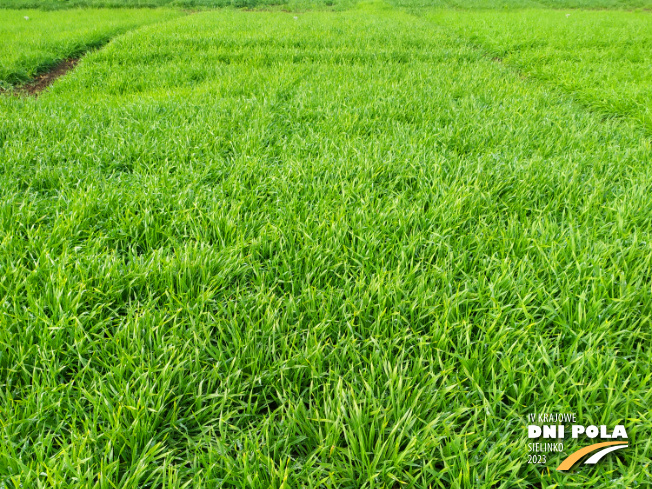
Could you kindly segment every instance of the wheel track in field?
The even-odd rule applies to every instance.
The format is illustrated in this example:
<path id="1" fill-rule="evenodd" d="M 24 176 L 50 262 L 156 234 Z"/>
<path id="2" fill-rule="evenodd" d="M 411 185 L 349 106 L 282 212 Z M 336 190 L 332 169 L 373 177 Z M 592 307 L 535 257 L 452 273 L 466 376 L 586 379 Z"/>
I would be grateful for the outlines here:
<path id="1" fill-rule="evenodd" d="M 176 20 L 178 18 L 174 18 L 158 22 L 134 27 L 113 37 L 108 38 L 99 43 L 88 46 L 81 52 L 51 64 L 38 68 L 36 76 L 25 82 L 14 85 L 7 89 L 0 87 L 0 94 L 5 93 L 11 93 L 16 96 L 30 96 L 37 97 L 58 79 L 74 69 L 83 58 L 89 53 L 103 49 L 114 40 L 120 37 L 149 26 L 162 24 Z M 186 15 L 193 15 L 198 11 L 185 11 Z"/>

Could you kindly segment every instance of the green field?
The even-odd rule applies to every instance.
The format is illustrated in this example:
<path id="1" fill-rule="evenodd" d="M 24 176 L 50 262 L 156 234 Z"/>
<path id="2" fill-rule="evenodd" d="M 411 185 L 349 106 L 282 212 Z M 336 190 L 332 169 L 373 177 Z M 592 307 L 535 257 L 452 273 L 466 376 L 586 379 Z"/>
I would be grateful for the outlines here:
<path id="1" fill-rule="evenodd" d="M 114 37 L 136 27 L 155 22 L 165 21 L 180 16 L 182 12 L 170 10 L 133 9 L 89 10 L 77 9 L 63 12 L 45 12 L 34 10 L 0 10 L 0 87 L 27 81 L 36 74 L 48 69 L 63 59 L 78 56 L 91 49 L 101 46 Z"/>
<path id="2" fill-rule="evenodd" d="M 652 13 L 560 11 L 527 10 L 510 12 L 464 12 L 447 10 L 438 12 L 431 17 L 455 30 L 458 34 L 475 42 L 494 57 L 523 73 L 558 86 L 587 106 L 607 114 L 630 118 L 640 123 L 652 134 Z"/>
<path id="3" fill-rule="evenodd" d="M 0 9 L 28 9 L 55 10 L 75 8 L 119 8 L 170 7 L 202 9 L 221 7 L 232 7 L 252 9 L 275 7 L 291 10 L 340 10 L 352 8 L 358 3 L 354 0 L 0 0 Z M 389 0 L 393 6 L 403 7 L 413 11 L 436 8 L 459 9 L 478 9 L 482 10 L 495 9 L 516 9 L 531 8 L 558 9 L 563 8 L 580 9 L 652 9 L 652 0 Z"/>
<path id="4" fill-rule="evenodd" d="M 649 487 L 652 361 L 652 141 L 650 137 L 650 48 L 652 17 L 649 12 L 528 10 L 465 11 L 367 3 L 343 11 L 253 12 L 230 9 L 185 15 L 180 11 L 136 11 L 123 22 L 101 10 L 53 12 L 57 19 L 96 15 L 94 32 L 113 37 L 37 98 L 0 93 L 0 488 L 58 487 L 429 488 Z M 631 447 L 593 466 L 581 465 L 569 473 L 554 471 L 560 461 L 587 441 L 566 440 L 565 455 L 555 453 L 545 465 L 528 464 L 527 413 L 576 413 L 585 424 L 626 425 Z M 16 61 L 1 44 L 5 84 L 72 53 L 64 46 L 93 45 L 86 29 L 53 28 L 33 62 Z M 27 51 L 38 33 L 17 27 L 25 11 L 4 11 L 0 34 Z"/>

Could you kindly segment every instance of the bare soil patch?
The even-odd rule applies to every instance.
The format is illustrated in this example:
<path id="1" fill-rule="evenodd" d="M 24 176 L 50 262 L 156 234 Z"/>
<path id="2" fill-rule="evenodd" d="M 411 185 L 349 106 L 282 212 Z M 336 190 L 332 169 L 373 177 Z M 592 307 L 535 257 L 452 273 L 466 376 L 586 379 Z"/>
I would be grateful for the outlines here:
<path id="1" fill-rule="evenodd" d="M 58 78 L 64 75 L 69 71 L 74 68 L 79 61 L 79 57 L 74 59 L 68 59 L 60 62 L 48 71 L 39 75 L 32 81 L 20 87 L 19 90 L 30 95 L 36 96 L 54 82 Z"/>
<path id="2" fill-rule="evenodd" d="M 71 59 L 62 60 L 47 71 L 38 75 L 33 80 L 22 85 L 15 86 L 13 90 L 14 95 L 26 95 L 37 96 L 58 78 L 64 75 L 75 67 L 81 58 L 73 58 Z M 0 92 L 5 91 L 0 87 Z"/>

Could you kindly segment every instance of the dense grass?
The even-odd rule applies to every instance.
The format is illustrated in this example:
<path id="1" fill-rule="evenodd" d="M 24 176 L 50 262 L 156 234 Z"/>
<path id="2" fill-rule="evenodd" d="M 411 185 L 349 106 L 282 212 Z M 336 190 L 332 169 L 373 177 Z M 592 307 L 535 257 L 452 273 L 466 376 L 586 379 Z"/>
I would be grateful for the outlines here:
<path id="1" fill-rule="evenodd" d="M 652 133 L 652 15 L 648 13 L 616 12 L 549 11 L 529 10 L 514 12 L 470 12 L 460 13 L 449 10 L 437 12 L 433 17 L 472 41 L 478 43 L 494 57 L 528 75 L 562 88 L 584 104 L 603 113 L 631 118 L 644 126 L 648 134 Z"/>
<path id="2" fill-rule="evenodd" d="M 136 27 L 147 24 L 171 19 L 183 14 L 178 11 L 164 9 L 150 10 L 124 9 L 102 10 L 79 10 L 61 12 L 46 12 L 31 10 L 20 11 L 12 10 L 0 10 L 0 40 L 0 84 L 7 85 L 27 81 L 37 73 L 47 69 L 63 59 L 80 55 L 90 49 L 104 44 L 113 37 Z"/>
<path id="3" fill-rule="evenodd" d="M 652 9 L 652 0 L 391 0 L 392 4 L 412 10 L 420 11 L 431 8 L 442 8 L 466 11 L 471 10 L 520 10 L 530 8 L 545 9 Z M 2 0 L 6 1 L 17 1 L 15 0 Z"/>
<path id="4" fill-rule="evenodd" d="M 128 33 L 95 53 L 38 99 L 0 97 L 0 487 L 207 487 L 526 487 L 576 484 L 602 488 L 643 486 L 649 480 L 652 280 L 651 142 L 634 121 L 605 119 L 560 92 L 523 78 L 429 19 L 367 9 L 355 12 L 294 14 L 226 12 L 198 14 Z M 585 423 L 626 424 L 633 446 L 623 455 L 567 475 L 526 464 L 526 412 L 576 412 Z"/>
<path id="5" fill-rule="evenodd" d="M 35 9 L 54 10 L 84 7 L 104 8 L 149 7 L 215 8 L 228 7 L 247 8 L 266 8 L 274 6 L 292 10 L 314 10 L 329 9 L 340 10 L 350 8 L 359 2 L 352 0 L 0 0 L 0 8 L 17 9 Z M 393 5 L 418 10 L 425 8 L 486 9 L 557 8 L 612 9 L 652 9 L 652 0 L 389 0 Z"/>
<path id="6" fill-rule="evenodd" d="M 15 9 L 61 10 L 75 8 L 147 8 L 162 7 L 188 9 L 207 9 L 231 7 L 249 9 L 281 8 L 287 10 L 342 10 L 354 6 L 357 2 L 353 0 L 0 0 L 0 8 Z M 642 0 L 647 2 L 652 0 Z"/>

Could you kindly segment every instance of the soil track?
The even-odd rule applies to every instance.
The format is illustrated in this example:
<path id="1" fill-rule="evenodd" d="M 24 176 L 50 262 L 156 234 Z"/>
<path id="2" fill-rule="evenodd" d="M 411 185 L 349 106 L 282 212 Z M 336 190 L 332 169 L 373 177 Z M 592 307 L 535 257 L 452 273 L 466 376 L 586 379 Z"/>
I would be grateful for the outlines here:
<path id="1" fill-rule="evenodd" d="M 81 58 L 73 58 L 71 59 L 62 60 L 46 72 L 39 74 L 33 80 L 21 85 L 15 86 L 13 89 L 13 94 L 17 96 L 26 95 L 37 96 L 58 78 L 64 75 L 75 67 Z M 0 87 L 0 92 L 6 91 L 1 88 Z"/>
<path id="2" fill-rule="evenodd" d="M 69 71 L 74 68 L 79 61 L 79 57 L 74 59 L 68 59 L 60 62 L 48 71 L 39 75 L 32 81 L 18 88 L 18 91 L 31 95 L 36 96 L 54 82 L 58 78 L 64 75 Z"/>

